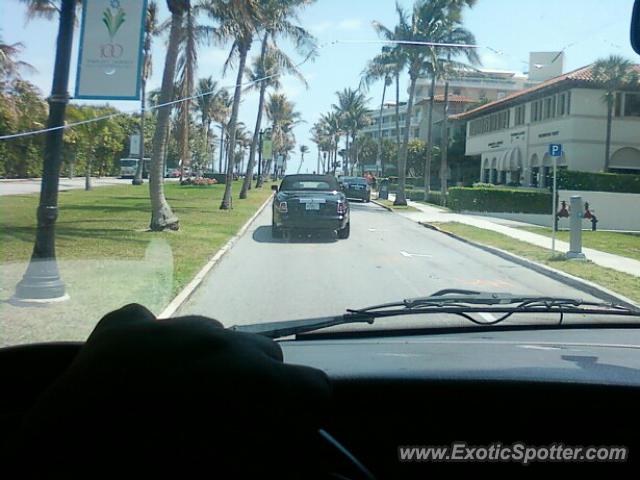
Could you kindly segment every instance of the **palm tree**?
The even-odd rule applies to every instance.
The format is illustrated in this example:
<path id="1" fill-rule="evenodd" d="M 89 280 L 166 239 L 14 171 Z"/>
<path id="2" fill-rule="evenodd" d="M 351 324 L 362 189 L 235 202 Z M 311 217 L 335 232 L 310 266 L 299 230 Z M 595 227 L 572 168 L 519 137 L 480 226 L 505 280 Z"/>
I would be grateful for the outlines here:
<path id="1" fill-rule="evenodd" d="M 299 149 L 300 153 L 300 163 L 298 168 L 297 173 L 300 173 L 304 160 L 304 155 L 309 152 L 309 148 L 305 145 L 300 145 Z"/>
<path id="2" fill-rule="evenodd" d="M 261 52 L 254 65 L 254 72 L 261 72 L 261 78 L 282 73 L 291 73 L 301 80 L 306 88 L 306 82 L 292 60 L 277 46 L 278 38 L 283 37 L 292 41 L 296 51 L 308 59 L 316 54 L 317 47 L 313 36 L 306 30 L 292 21 L 297 19 L 297 10 L 314 2 L 316 0 L 262 0 L 261 4 L 262 16 L 261 32 L 262 32 Z M 258 111 L 250 151 L 246 175 L 240 193 L 240 198 L 246 198 L 247 192 L 250 188 L 255 162 L 256 151 L 258 147 L 265 93 L 266 89 L 271 86 L 269 78 L 264 82 L 258 83 L 259 93 Z M 271 65 L 267 65 L 268 60 Z"/>
<path id="3" fill-rule="evenodd" d="M 343 132 L 340 117 L 337 111 L 333 110 L 325 114 L 322 115 L 319 123 L 324 134 L 328 138 L 330 147 L 327 170 L 331 170 L 334 175 L 336 173 L 338 150 L 341 136 Z"/>
<path id="4" fill-rule="evenodd" d="M 639 73 L 632 62 L 618 55 L 610 55 L 609 57 L 597 60 L 592 67 L 592 74 L 595 80 L 601 84 L 605 91 L 603 99 L 607 107 L 607 113 L 604 172 L 609 171 L 610 165 L 610 158 L 612 127 L 613 111 L 616 99 L 616 93 L 625 87 L 639 83 Z"/>
<path id="5" fill-rule="evenodd" d="M 213 121 L 217 122 L 221 128 L 219 160 L 219 172 L 223 172 L 223 164 L 224 144 L 226 137 L 225 130 L 227 129 L 230 119 L 230 115 L 233 102 L 233 98 L 226 89 L 220 89 L 213 98 L 213 104 L 212 106 L 213 110 L 212 115 Z"/>
<path id="6" fill-rule="evenodd" d="M 35 69 L 31 64 L 17 59 L 24 48 L 24 44 L 20 42 L 9 44 L 4 43 L 0 36 L 0 82 L 16 78 L 20 78 L 20 70 L 25 69 L 33 72 Z"/>
<path id="7" fill-rule="evenodd" d="M 366 89 L 376 80 L 383 79 L 383 87 L 378 118 L 378 133 L 376 158 L 377 174 L 379 175 L 383 171 L 381 158 L 382 146 L 382 118 L 387 87 L 391 85 L 392 81 L 392 72 L 390 67 L 395 65 L 386 61 L 386 58 L 381 58 L 381 54 L 371 60 L 362 74 L 361 84 L 361 88 Z M 383 55 L 387 53 L 383 51 Z"/>
<path id="8" fill-rule="evenodd" d="M 217 82 L 213 80 L 211 76 L 199 79 L 195 93 L 197 97 L 195 101 L 197 109 L 200 115 L 202 133 L 205 150 L 206 158 L 210 160 L 211 149 L 209 143 L 211 124 L 214 119 L 217 98 L 220 93 Z"/>
<path id="9" fill-rule="evenodd" d="M 258 89 L 259 93 L 258 111 L 254 133 L 250 148 L 249 160 L 247 170 L 240 193 L 239 198 L 243 199 L 247 197 L 248 190 L 251 188 L 251 182 L 257 145 L 254 145 L 254 140 L 259 140 L 259 133 L 261 125 L 264 108 L 264 97 L 267 88 L 279 89 L 281 85 L 279 79 L 280 69 L 275 55 L 273 49 L 267 48 L 265 54 L 265 40 L 267 37 L 266 33 L 263 42 L 263 48 L 260 55 L 254 59 L 252 68 L 247 70 L 246 74 L 251 83 L 247 89 L 250 90 Z M 262 186 L 262 178 L 257 179 L 256 187 Z M 256 138 L 256 130 L 258 133 L 258 138 Z"/>
<path id="10" fill-rule="evenodd" d="M 246 66 L 246 60 L 253 41 L 254 35 L 264 20 L 259 0 L 229 0 L 225 1 L 209 0 L 206 4 L 206 9 L 208 13 L 218 24 L 211 33 L 214 39 L 220 43 L 233 42 L 224 66 L 225 72 L 234 59 L 238 57 L 238 66 L 229 127 L 229 145 L 235 145 L 235 133 L 242 91 L 242 83 Z M 232 206 L 233 148 L 230 148 L 226 173 L 225 189 L 220 209 L 230 209 Z"/>
<path id="11" fill-rule="evenodd" d="M 433 58 L 430 49 L 418 48 L 409 42 L 442 42 L 449 38 L 454 25 L 458 27 L 459 19 L 459 13 L 463 5 L 473 4 L 475 0 L 417 0 L 413 7 L 410 15 L 397 3 L 398 24 L 392 32 L 387 29 L 384 36 L 392 36 L 394 40 L 403 42 L 394 47 L 396 54 L 403 59 L 401 63 L 407 66 L 410 82 L 405 122 L 404 136 L 401 147 L 398 164 L 398 190 L 394 204 L 399 205 L 406 205 L 405 191 L 407 150 L 408 146 L 415 93 L 417 79 L 422 75 L 427 74 L 434 69 Z M 385 31 L 380 25 L 380 30 Z"/>
<path id="12" fill-rule="evenodd" d="M 398 153 L 400 150 L 400 115 L 399 111 L 400 105 L 400 75 L 406 66 L 406 57 L 398 45 L 392 46 L 384 46 L 381 53 L 376 56 L 369 65 L 370 69 L 369 78 L 365 72 L 365 84 L 367 84 L 372 80 L 378 79 L 384 76 L 386 84 L 386 76 L 392 76 L 395 80 L 395 113 L 396 147 Z M 377 34 L 385 40 L 392 42 L 398 40 L 402 40 L 397 26 L 392 30 L 386 27 L 381 22 L 373 21 L 372 25 Z"/>
<path id="13" fill-rule="evenodd" d="M 455 47 L 447 47 L 446 57 L 439 57 L 433 64 L 434 77 L 440 70 L 445 79 L 444 98 L 444 113 L 442 125 L 442 135 L 440 175 L 441 185 L 441 202 L 446 206 L 446 200 L 448 176 L 448 150 L 449 144 L 448 125 L 449 79 L 451 75 L 463 70 L 473 68 L 469 65 L 451 59 L 456 56 L 464 56 L 471 65 L 481 64 L 475 48 Z M 446 43 L 459 45 L 476 43 L 474 35 L 462 26 L 462 9 L 466 6 L 472 8 L 477 0 L 451 0 L 447 13 L 445 33 L 442 39 Z"/>
<path id="14" fill-rule="evenodd" d="M 272 126 L 271 135 L 273 146 L 272 151 L 275 156 L 281 156 L 286 162 L 289 152 L 295 147 L 295 141 L 292 130 L 297 124 L 301 123 L 300 117 L 300 113 L 295 110 L 295 104 L 287 99 L 285 94 L 273 93 L 269 97 L 265 107 L 266 115 Z M 271 159 L 267 159 L 267 164 L 265 168 L 265 172 L 270 172 L 270 167 Z"/>
<path id="15" fill-rule="evenodd" d="M 361 91 L 347 88 L 335 93 L 338 97 L 338 104 L 333 106 L 336 110 L 341 120 L 342 127 L 346 133 L 346 143 L 345 147 L 346 153 L 343 167 L 344 175 L 348 175 L 349 171 L 349 163 L 351 159 L 349 144 L 350 145 L 349 139 L 351 138 L 351 145 L 355 140 L 357 131 L 368 123 L 368 110 L 366 106 L 368 100 Z M 353 161 L 351 167 L 353 167 Z"/>
<path id="16" fill-rule="evenodd" d="M 154 134 L 149 182 L 150 196 L 152 207 L 150 227 L 151 231 L 161 231 L 167 229 L 175 230 L 179 228 L 179 221 L 166 200 L 164 193 L 163 177 L 164 161 L 171 109 L 171 105 L 165 105 L 174 99 L 174 81 L 177 61 L 183 33 L 183 24 L 187 4 L 180 0 L 167 0 L 167 5 L 171 15 L 170 31 L 165 60 L 159 103 L 164 106 L 159 108 L 156 127 Z"/>
<path id="17" fill-rule="evenodd" d="M 140 160 L 137 167 L 135 176 L 132 182 L 133 185 L 141 185 L 142 183 L 144 156 L 144 128 L 146 101 L 146 87 L 147 81 L 152 72 L 152 57 L 151 53 L 152 41 L 153 36 L 158 35 L 158 28 L 157 5 L 155 1 L 151 0 L 147 7 L 147 13 L 145 23 L 143 50 L 143 62 L 141 74 L 141 105 L 140 128 Z"/>

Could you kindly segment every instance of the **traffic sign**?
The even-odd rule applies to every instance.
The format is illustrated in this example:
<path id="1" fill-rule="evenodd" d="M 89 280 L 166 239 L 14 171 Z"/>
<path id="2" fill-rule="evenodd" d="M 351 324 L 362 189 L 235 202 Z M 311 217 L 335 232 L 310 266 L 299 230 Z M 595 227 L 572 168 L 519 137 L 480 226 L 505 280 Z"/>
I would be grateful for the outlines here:
<path id="1" fill-rule="evenodd" d="M 550 144 L 549 147 L 549 155 L 553 157 L 558 157 L 562 156 L 563 151 L 562 150 L 562 144 Z"/>

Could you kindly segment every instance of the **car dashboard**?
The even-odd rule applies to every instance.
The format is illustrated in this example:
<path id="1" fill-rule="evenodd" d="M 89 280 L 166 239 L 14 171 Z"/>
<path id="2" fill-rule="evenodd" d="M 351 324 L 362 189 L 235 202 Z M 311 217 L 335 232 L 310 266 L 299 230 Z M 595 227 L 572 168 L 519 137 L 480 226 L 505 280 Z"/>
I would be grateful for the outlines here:
<path id="1" fill-rule="evenodd" d="M 331 378 L 334 390 L 331 420 L 327 428 L 378 478 L 422 478 L 426 476 L 468 472 L 504 475 L 535 475 L 549 467 L 556 469 L 637 470 L 640 438 L 640 328 L 581 328 L 487 331 L 478 329 L 462 333 L 403 335 L 376 337 L 370 334 L 348 338 L 308 338 L 281 342 L 286 362 L 308 365 L 324 370 Z M 400 448 L 406 446 L 449 446 L 455 441 L 477 446 L 522 444 L 534 446 L 561 444 L 567 446 L 624 446 L 628 448 L 629 460 L 621 463 L 569 462 L 565 463 L 473 462 L 400 462 Z"/>

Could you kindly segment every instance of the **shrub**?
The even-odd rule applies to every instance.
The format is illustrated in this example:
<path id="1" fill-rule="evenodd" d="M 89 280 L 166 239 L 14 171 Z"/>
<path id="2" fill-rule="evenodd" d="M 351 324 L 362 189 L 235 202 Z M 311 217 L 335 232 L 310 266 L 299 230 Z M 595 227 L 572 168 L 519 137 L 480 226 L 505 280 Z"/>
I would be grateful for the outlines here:
<path id="1" fill-rule="evenodd" d="M 182 180 L 180 184 L 182 185 L 201 186 L 207 186 L 214 185 L 218 183 L 215 179 L 211 178 L 197 177 L 190 177 Z"/>
<path id="2" fill-rule="evenodd" d="M 226 180 L 226 174 L 222 173 L 204 173 L 204 178 L 208 178 L 215 179 L 217 183 L 221 184 L 225 184 Z"/>
<path id="3" fill-rule="evenodd" d="M 640 193 L 640 175 L 608 173 L 598 173 L 566 170 L 562 169 L 557 171 L 558 188 L 568 190 L 598 191 L 624 193 Z"/>
<path id="4" fill-rule="evenodd" d="M 480 187 L 476 188 L 471 187 L 453 187 L 449 189 L 448 205 L 452 210 L 461 211 L 465 210 L 483 212 L 530 213 L 546 214 L 551 213 L 552 203 L 552 195 L 545 191 L 525 191 L 518 189 L 500 188 L 502 189 Z"/>

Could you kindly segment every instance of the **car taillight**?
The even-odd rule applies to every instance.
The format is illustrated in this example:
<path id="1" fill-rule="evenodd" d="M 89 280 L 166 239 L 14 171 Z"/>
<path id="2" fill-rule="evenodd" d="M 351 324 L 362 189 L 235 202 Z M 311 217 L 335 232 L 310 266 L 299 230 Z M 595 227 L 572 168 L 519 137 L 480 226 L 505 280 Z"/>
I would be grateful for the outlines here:
<path id="1" fill-rule="evenodd" d="M 342 202 L 338 202 L 337 205 L 337 213 L 340 214 L 345 214 L 347 210 L 347 206 L 346 203 Z"/>
<path id="2" fill-rule="evenodd" d="M 283 201 L 279 203 L 277 209 L 282 213 L 287 213 L 288 211 L 288 206 L 286 201 Z"/>

